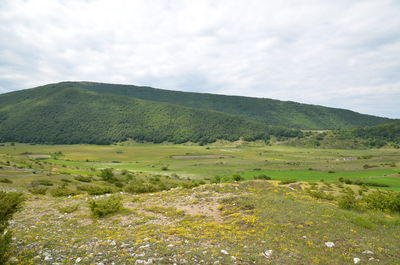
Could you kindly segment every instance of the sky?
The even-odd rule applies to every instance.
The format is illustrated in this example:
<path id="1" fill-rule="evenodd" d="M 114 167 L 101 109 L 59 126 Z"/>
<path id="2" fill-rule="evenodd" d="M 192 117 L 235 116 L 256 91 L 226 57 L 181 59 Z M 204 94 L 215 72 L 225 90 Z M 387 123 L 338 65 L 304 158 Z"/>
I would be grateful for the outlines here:
<path id="1" fill-rule="evenodd" d="M 89 81 L 141 85 L 173 90 L 270 98 L 349 109 L 363 113 L 400 119 L 400 1 L 396 0 L 244 0 L 108 0 L 0 0 L 0 93 L 29 88 L 46 84 L 64 81 Z"/>

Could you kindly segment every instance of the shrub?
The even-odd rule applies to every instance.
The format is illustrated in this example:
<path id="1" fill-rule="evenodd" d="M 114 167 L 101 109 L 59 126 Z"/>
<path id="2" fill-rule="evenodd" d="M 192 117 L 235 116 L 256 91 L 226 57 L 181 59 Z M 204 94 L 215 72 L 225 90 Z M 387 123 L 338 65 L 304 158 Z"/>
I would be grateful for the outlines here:
<path id="1" fill-rule="evenodd" d="M 48 186 L 53 186 L 53 183 L 49 180 L 35 180 L 37 181 L 32 181 L 31 184 L 32 187 L 39 186 L 39 185 Z"/>
<path id="2" fill-rule="evenodd" d="M 83 191 L 87 192 L 90 195 L 101 195 L 111 193 L 115 192 L 114 191 L 111 187 L 105 187 L 90 185 L 80 185 L 82 186 L 78 186 L 77 189 Z"/>
<path id="3" fill-rule="evenodd" d="M 48 189 L 47 187 L 43 187 L 37 186 L 35 187 L 29 188 L 28 191 L 33 194 L 36 195 L 45 195 Z"/>
<path id="4" fill-rule="evenodd" d="M 10 256 L 10 246 L 12 234 L 11 232 L 6 230 L 9 223 L 9 221 L 16 212 L 21 209 L 24 198 L 22 193 L 12 192 L 8 192 L 0 191 L 0 264 L 5 264 L 8 260 Z"/>
<path id="5" fill-rule="evenodd" d="M 53 189 L 50 192 L 51 195 L 55 197 L 72 196 L 79 194 L 79 192 L 78 191 L 69 189 L 65 187 L 60 186 L 60 187 Z"/>
<path id="6" fill-rule="evenodd" d="M 295 183 L 298 181 L 296 180 L 291 179 L 288 179 L 280 181 L 280 184 L 288 184 Z"/>
<path id="7" fill-rule="evenodd" d="M 73 182 L 69 179 L 67 179 L 64 178 L 60 180 L 66 183 L 70 183 Z"/>
<path id="8" fill-rule="evenodd" d="M 75 176 L 74 179 L 78 181 L 83 182 L 89 183 L 92 182 L 92 178 L 91 177 L 87 177 L 79 175 L 80 176 Z"/>
<path id="9" fill-rule="evenodd" d="M 107 168 L 102 170 L 101 171 L 100 176 L 102 180 L 109 182 L 112 182 L 114 179 L 114 175 L 111 168 Z"/>
<path id="10" fill-rule="evenodd" d="M 237 182 L 244 180 L 244 179 L 241 175 L 237 174 L 236 174 L 232 176 L 233 180 Z"/>
<path id="11" fill-rule="evenodd" d="M 0 181 L 1 183 L 5 183 L 10 184 L 8 183 L 12 183 L 14 182 L 7 178 L 1 178 Z"/>
<path id="12" fill-rule="evenodd" d="M 71 213 L 76 211 L 77 209 L 78 211 L 79 205 L 77 204 L 73 205 L 68 205 L 61 207 L 58 208 L 59 212 L 62 213 Z"/>
<path id="13" fill-rule="evenodd" d="M 347 194 L 346 195 L 340 198 L 338 202 L 338 206 L 343 209 L 354 209 L 359 208 L 358 206 L 358 202 L 353 195 Z"/>
<path id="14" fill-rule="evenodd" d="M 271 180 L 271 177 L 268 176 L 264 174 L 262 174 L 257 176 L 253 179 L 269 180 Z"/>
<path id="15" fill-rule="evenodd" d="M 215 176 L 211 181 L 211 183 L 220 183 L 221 181 L 221 177 L 219 176 Z"/>
<path id="16" fill-rule="evenodd" d="M 122 203 L 122 198 L 114 195 L 115 196 L 111 196 L 100 199 L 95 200 L 91 200 L 87 203 L 89 203 L 89 207 L 94 217 L 104 217 L 110 214 L 117 212 L 122 209 L 123 204 Z"/>
<path id="17" fill-rule="evenodd" d="M 341 178 L 337 179 L 341 182 L 343 182 L 347 184 L 350 184 L 363 186 L 380 187 L 388 187 L 391 186 L 386 184 L 373 182 L 368 182 L 358 179 L 350 180 L 352 179 L 345 179 L 341 177 Z"/>
<path id="18" fill-rule="evenodd" d="M 323 191 L 317 190 L 313 190 L 309 189 L 308 191 L 307 189 L 308 194 L 309 194 L 313 197 L 320 199 L 330 200 L 334 200 L 336 198 L 331 194 L 327 193 Z"/>
<path id="19" fill-rule="evenodd" d="M 392 192 L 388 192 L 376 191 L 374 192 L 363 196 L 363 201 L 366 202 L 368 208 L 381 210 L 384 211 L 386 210 L 396 212 L 400 212 L 400 193 Z"/>
<path id="20" fill-rule="evenodd" d="M 166 166 L 164 166 L 162 167 L 161 168 L 162 171 L 167 171 L 168 169 L 168 167 Z"/>

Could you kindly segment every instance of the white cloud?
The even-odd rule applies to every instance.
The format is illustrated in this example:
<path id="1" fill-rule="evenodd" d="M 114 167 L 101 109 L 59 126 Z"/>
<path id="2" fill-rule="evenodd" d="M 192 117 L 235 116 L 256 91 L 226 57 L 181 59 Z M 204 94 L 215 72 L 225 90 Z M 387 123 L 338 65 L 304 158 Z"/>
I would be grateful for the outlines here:
<path id="1" fill-rule="evenodd" d="M 111 1 L 101 0 L 3 0 L 0 4 L 0 93 L 65 80 L 83 80 L 148 85 L 168 89 L 275 98 L 351 109 L 360 112 L 399 118 L 400 64 L 400 5 L 396 0 L 334 1 L 306 0 L 266 1 L 206 1 L 118 0 Z"/>

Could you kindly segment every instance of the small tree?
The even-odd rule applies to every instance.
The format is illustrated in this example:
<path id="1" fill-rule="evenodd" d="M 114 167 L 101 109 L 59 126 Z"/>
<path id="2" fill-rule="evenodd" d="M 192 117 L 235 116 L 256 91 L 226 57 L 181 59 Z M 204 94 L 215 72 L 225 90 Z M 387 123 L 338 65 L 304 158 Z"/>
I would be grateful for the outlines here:
<path id="1" fill-rule="evenodd" d="M 102 170 L 101 171 L 100 177 L 105 181 L 110 182 L 112 182 L 114 179 L 114 175 L 111 168 L 107 168 Z"/>

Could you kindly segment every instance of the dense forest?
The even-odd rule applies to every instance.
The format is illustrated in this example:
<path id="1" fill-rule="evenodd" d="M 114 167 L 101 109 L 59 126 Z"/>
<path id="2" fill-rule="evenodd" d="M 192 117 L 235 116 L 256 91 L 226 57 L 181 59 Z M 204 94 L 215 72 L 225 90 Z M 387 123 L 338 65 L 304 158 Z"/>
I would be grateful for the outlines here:
<path id="1" fill-rule="evenodd" d="M 94 92 L 116 94 L 131 97 L 154 101 L 163 102 L 200 109 L 212 110 L 240 116 L 270 125 L 277 125 L 294 128 L 307 129 L 337 129 L 352 128 L 362 126 L 371 126 L 391 122 L 391 119 L 362 114 L 347 110 L 293 102 L 276 100 L 264 98 L 255 98 L 239 96 L 233 96 L 165 90 L 148 87 L 87 82 L 69 82 L 70 85 L 78 86 Z M 57 85 L 62 85 L 66 83 L 61 83 Z"/>
<path id="2" fill-rule="evenodd" d="M 279 126 L 271 126 L 239 117 L 219 112 L 185 107 L 171 104 L 144 100 L 118 95 L 99 93 L 85 90 L 67 83 L 54 86 L 45 86 L 34 89 L 21 91 L 0 95 L 0 142 L 11 142 L 9 141 L 36 143 L 67 144 L 79 143 L 108 144 L 132 139 L 141 142 L 167 142 L 181 143 L 190 141 L 200 143 L 206 143 L 222 139 L 233 141 L 242 138 L 246 140 L 268 140 L 271 135 L 282 138 L 302 136 L 302 131 L 295 129 L 291 129 Z"/>

